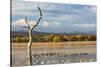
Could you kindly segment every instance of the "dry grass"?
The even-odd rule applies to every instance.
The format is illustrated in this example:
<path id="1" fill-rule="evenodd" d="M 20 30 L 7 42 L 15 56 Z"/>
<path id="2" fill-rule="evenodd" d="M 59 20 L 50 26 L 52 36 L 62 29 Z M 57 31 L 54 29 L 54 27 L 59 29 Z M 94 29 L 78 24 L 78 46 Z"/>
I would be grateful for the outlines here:
<path id="1" fill-rule="evenodd" d="M 96 41 L 74 41 L 72 42 L 38 42 L 32 43 L 32 47 L 37 47 L 35 48 L 43 47 L 47 47 L 51 48 L 55 46 L 57 48 L 61 47 L 59 48 L 64 47 L 68 46 L 66 47 L 71 46 L 83 46 L 92 45 L 96 45 Z M 15 48 L 26 48 L 27 47 L 27 43 L 11 43 L 12 47 Z"/>

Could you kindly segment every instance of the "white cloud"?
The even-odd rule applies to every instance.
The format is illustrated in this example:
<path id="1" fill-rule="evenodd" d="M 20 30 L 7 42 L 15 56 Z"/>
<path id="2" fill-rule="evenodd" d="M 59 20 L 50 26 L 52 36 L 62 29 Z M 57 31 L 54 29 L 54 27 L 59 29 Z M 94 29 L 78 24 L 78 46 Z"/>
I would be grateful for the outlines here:
<path id="1" fill-rule="evenodd" d="M 87 15 L 92 15 L 90 16 L 96 15 L 96 6 L 92 6 L 90 7 L 84 7 L 83 10 L 86 14 Z"/>
<path id="2" fill-rule="evenodd" d="M 52 24 L 54 27 L 58 27 L 60 24 L 60 22 L 54 22 L 56 21 L 52 22 Z"/>
<path id="3" fill-rule="evenodd" d="M 75 24 L 76 27 L 81 28 L 92 28 L 96 27 L 96 24 Z"/>
<path id="4" fill-rule="evenodd" d="M 37 5 L 34 5 L 33 7 L 33 2 L 29 2 L 21 1 L 12 1 L 12 15 L 32 15 L 36 14 L 36 11 L 35 13 L 31 10 L 34 10 L 32 9 L 37 10 Z M 34 13 L 35 14 L 33 14 L 33 13 Z"/>
<path id="5" fill-rule="evenodd" d="M 88 1 L 80 0 L 59 0 L 61 1 L 55 0 L 42 0 L 44 2 L 49 2 L 62 3 L 67 3 L 71 4 L 69 3 L 76 4 L 81 4 L 85 5 L 83 4 L 90 5 L 96 5 L 97 3 L 97 1 L 95 0 L 86 0 Z M 25 1 L 37 1 L 35 0 L 22 0 Z M 40 1 L 40 0 L 36 0 L 39 1 Z"/>
<path id="6" fill-rule="evenodd" d="M 44 21 L 42 25 L 44 27 L 54 27 L 55 28 L 59 26 L 60 24 L 60 22 L 52 21 L 53 22 Z"/>
<path id="7" fill-rule="evenodd" d="M 18 20 L 14 22 L 12 22 L 12 26 L 22 27 L 23 26 L 27 26 L 26 22 L 25 24 L 25 19 L 21 19 L 19 20 Z M 31 26 L 36 24 L 36 21 L 28 21 L 29 25 Z"/>
<path id="8" fill-rule="evenodd" d="M 28 1 L 26 2 L 26 1 L 17 1 L 15 0 L 15 1 L 12 1 L 12 15 L 29 15 L 30 17 L 31 15 L 37 15 L 38 14 L 38 9 L 37 8 L 39 5 L 42 10 L 47 10 L 48 9 L 48 10 L 56 10 L 56 9 L 54 9 L 54 7 L 56 8 L 57 6 L 54 5 L 49 5 L 49 3 L 45 3 L 45 4 L 40 2 L 30 2 Z M 49 8 L 48 7 L 49 7 Z M 35 11 L 34 10 L 35 10 Z M 34 12 L 33 11 L 34 11 Z"/>
<path id="9" fill-rule="evenodd" d="M 92 13 L 96 13 L 96 9 L 97 10 L 95 6 L 92 6 L 90 10 Z"/>
<path id="10" fill-rule="evenodd" d="M 27 26 L 26 22 L 25 24 L 25 19 L 21 19 L 19 20 L 18 20 L 14 22 L 12 22 L 12 26 Z"/>
<path id="11" fill-rule="evenodd" d="M 45 21 L 44 23 L 43 21 L 43 26 L 46 27 L 50 26 L 49 25 L 49 22 Z"/>

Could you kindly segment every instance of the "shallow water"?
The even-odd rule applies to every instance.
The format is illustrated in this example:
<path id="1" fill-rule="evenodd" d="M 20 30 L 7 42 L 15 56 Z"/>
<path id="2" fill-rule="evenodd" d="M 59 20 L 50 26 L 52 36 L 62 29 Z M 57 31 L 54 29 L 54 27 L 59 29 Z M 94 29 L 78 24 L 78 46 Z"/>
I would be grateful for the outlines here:
<path id="1" fill-rule="evenodd" d="M 37 48 L 32 48 L 33 65 L 49 64 L 68 63 L 84 62 L 92 62 L 96 61 L 96 46 L 94 45 L 89 45 L 87 46 L 71 46 L 60 48 L 49 48 L 45 47 Z M 27 49 L 25 48 L 12 48 L 12 65 L 15 66 L 26 66 L 28 65 L 27 60 Z M 49 53 L 55 53 L 52 55 L 50 55 L 51 54 Z M 49 54 L 49 55 L 45 55 L 48 54 Z M 33 56 L 36 55 L 35 57 Z"/>

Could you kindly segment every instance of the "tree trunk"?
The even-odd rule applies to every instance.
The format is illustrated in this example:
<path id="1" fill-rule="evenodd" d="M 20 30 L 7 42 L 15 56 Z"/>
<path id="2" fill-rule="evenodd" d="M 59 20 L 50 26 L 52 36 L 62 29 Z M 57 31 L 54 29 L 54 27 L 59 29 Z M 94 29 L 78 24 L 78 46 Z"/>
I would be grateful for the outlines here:
<path id="1" fill-rule="evenodd" d="M 31 65 L 32 65 L 32 59 L 31 52 L 32 40 L 32 30 L 29 30 L 29 38 L 28 49 L 27 48 L 28 52 L 28 64 Z"/>

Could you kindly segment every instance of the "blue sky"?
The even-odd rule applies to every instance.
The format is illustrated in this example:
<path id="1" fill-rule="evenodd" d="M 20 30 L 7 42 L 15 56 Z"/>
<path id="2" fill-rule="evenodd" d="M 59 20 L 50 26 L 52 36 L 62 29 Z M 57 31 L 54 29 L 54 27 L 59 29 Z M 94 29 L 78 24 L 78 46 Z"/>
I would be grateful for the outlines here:
<path id="1" fill-rule="evenodd" d="M 40 7 L 42 11 L 43 17 L 39 24 L 34 30 L 43 32 L 47 32 L 62 33 L 76 32 L 78 31 L 82 32 L 89 31 L 96 31 L 96 6 L 94 5 L 85 5 L 71 4 L 51 3 L 35 2 L 21 1 L 13 0 L 12 3 L 12 26 L 13 30 L 23 30 L 23 27 L 22 29 L 21 25 L 25 25 L 24 21 L 24 17 L 27 17 L 30 24 L 31 22 L 35 23 L 36 23 L 36 22 L 39 17 L 39 12 L 37 8 L 38 5 Z"/>

